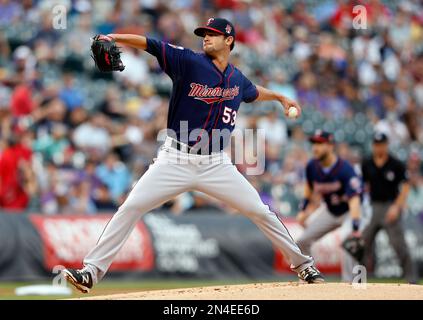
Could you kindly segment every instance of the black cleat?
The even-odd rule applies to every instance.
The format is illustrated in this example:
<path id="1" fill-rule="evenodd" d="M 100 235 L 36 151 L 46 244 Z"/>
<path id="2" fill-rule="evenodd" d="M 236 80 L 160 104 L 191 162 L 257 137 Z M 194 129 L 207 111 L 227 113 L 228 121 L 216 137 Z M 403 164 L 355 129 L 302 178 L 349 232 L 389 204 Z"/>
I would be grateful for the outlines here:
<path id="1" fill-rule="evenodd" d="M 89 293 L 90 289 L 93 287 L 93 283 L 91 274 L 89 272 L 82 269 L 65 269 L 62 271 L 65 279 L 77 289 L 81 292 L 84 293 Z"/>
<path id="2" fill-rule="evenodd" d="M 308 283 L 324 283 L 325 281 L 323 277 L 317 269 L 317 268 L 313 266 L 309 266 L 302 271 L 298 273 L 298 277 L 300 278 L 300 281 Z"/>

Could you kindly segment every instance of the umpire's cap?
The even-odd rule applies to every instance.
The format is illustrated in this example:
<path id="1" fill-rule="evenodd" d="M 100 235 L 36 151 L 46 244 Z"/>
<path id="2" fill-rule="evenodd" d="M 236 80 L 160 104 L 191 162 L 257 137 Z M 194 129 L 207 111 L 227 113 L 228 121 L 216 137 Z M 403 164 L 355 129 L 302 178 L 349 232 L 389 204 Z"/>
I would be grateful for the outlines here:
<path id="1" fill-rule="evenodd" d="M 197 28 L 194 30 L 194 34 L 201 37 L 204 37 L 206 31 L 213 31 L 217 33 L 221 34 L 225 36 L 233 36 L 234 40 L 231 45 L 230 50 L 234 49 L 235 37 L 235 29 L 232 23 L 225 19 L 221 18 L 210 18 L 207 23 L 206 26 L 202 26 Z"/>
<path id="2" fill-rule="evenodd" d="M 389 141 L 388 137 L 385 133 L 379 132 L 375 132 L 373 136 L 373 143 L 376 144 L 387 143 Z"/>
<path id="3" fill-rule="evenodd" d="M 330 133 L 326 131 L 320 130 L 316 130 L 312 136 L 310 136 L 309 141 L 312 143 L 331 143 L 331 144 L 335 143 L 334 139 L 333 134 Z"/>

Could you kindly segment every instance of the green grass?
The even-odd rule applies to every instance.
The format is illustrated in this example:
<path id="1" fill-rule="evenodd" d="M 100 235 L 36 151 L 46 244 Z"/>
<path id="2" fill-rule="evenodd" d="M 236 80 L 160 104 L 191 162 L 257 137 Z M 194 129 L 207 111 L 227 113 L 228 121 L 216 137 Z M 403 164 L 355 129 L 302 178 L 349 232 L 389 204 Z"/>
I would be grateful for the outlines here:
<path id="1" fill-rule="evenodd" d="M 89 294 L 83 294 L 73 289 L 73 296 L 16 296 L 14 293 L 15 289 L 22 286 L 40 284 L 52 284 L 45 282 L 30 282 L 8 282 L 0 283 L 0 300 L 10 299 L 23 300 L 31 299 L 40 300 L 48 300 L 68 298 L 73 298 L 122 293 L 153 290 L 169 289 L 188 288 L 193 287 L 212 286 L 227 285 L 242 284 L 262 282 L 272 282 L 274 281 L 242 280 L 223 280 L 219 281 L 213 280 L 145 280 L 141 281 L 104 281 L 95 286 L 95 289 Z"/>
<path id="2" fill-rule="evenodd" d="M 127 281 L 104 281 L 98 284 L 90 294 L 83 294 L 73 290 L 72 296 L 16 296 L 14 292 L 16 288 L 27 285 L 44 284 L 51 284 L 46 282 L 8 282 L 0 283 L 0 300 L 50 300 L 83 297 L 123 293 L 152 290 L 186 288 L 208 286 L 230 285 L 254 283 L 271 282 L 283 281 L 276 279 L 259 281 L 261 280 L 241 279 L 239 280 L 159 280 Z M 369 279 L 369 283 L 405 283 L 402 279 Z M 337 282 L 340 280 L 336 278 L 328 278 L 327 282 Z M 294 278 L 290 278 L 285 281 L 294 281 Z M 418 283 L 423 286 L 423 280 Z"/>

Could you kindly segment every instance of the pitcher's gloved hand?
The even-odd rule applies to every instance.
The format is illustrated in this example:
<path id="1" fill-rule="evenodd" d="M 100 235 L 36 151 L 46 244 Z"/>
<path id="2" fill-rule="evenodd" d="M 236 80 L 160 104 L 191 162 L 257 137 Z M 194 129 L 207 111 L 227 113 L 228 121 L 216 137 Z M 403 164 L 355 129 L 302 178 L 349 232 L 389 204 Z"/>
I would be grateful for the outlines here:
<path id="1" fill-rule="evenodd" d="M 96 65 L 100 71 L 105 72 L 120 71 L 124 71 L 125 67 L 122 62 L 120 56 L 121 52 L 112 38 L 104 35 L 97 35 L 92 38 L 91 51 L 92 52 L 91 56 L 94 60 Z"/>
<path id="2" fill-rule="evenodd" d="M 365 246 L 364 241 L 360 236 L 353 234 L 342 242 L 342 247 L 355 259 L 361 264 L 363 262 Z"/>

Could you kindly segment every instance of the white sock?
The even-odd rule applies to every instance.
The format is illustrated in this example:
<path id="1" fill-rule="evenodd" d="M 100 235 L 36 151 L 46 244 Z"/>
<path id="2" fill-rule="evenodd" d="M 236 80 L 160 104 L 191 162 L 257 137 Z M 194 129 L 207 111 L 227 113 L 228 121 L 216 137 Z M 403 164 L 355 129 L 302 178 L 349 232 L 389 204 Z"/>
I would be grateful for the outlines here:
<path id="1" fill-rule="evenodd" d="M 92 278 L 93 284 L 96 284 L 98 282 L 97 273 L 98 275 L 98 270 L 96 266 L 89 264 L 85 264 L 83 269 L 81 270 L 87 271 L 91 274 Z"/>

